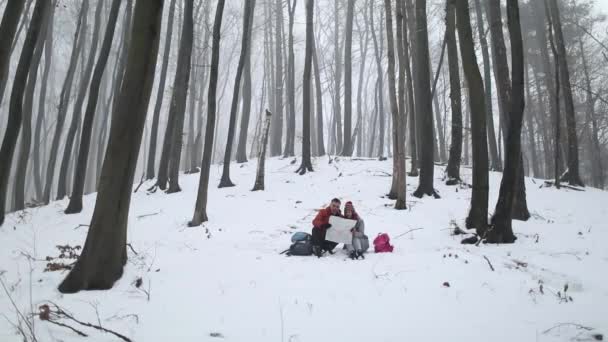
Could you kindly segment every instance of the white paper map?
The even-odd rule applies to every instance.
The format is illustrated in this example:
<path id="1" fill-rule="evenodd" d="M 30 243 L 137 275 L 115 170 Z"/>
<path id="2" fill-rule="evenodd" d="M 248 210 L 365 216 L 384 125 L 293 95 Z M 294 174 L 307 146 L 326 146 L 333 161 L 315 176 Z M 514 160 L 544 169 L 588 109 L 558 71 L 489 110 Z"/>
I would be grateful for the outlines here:
<path id="1" fill-rule="evenodd" d="M 346 219 L 336 216 L 330 216 L 329 220 L 329 224 L 331 224 L 331 228 L 327 230 L 326 236 L 326 240 L 332 241 L 337 243 L 341 243 L 352 244 L 352 236 L 351 229 L 355 227 L 356 221 L 354 220 Z"/>

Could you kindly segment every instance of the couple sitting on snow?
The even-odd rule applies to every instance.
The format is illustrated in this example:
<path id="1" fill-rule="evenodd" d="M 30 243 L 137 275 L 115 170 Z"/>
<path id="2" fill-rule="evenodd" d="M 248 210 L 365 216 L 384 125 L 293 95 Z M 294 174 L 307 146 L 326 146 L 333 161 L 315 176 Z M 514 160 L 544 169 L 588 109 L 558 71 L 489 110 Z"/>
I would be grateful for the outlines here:
<path id="1" fill-rule="evenodd" d="M 324 250 L 333 255 L 333 250 L 339 243 L 326 240 L 326 231 L 331 228 L 330 217 L 335 216 L 357 221 L 355 225 L 351 230 L 352 234 L 352 243 L 345 245 L 351 259 L 365 258 L 363 254 L 368 248 L 368 243 L 362 241 L 367 238 L 364 233 L 364 222 L 354 209 L 352 202 L 346 202 L 344 208 L 344 214 L 342 214 L 340 209 L 341 201 L 335 197 L 331 202 L 329 207 L 320 210 L 312 222 L 313 224 L 312 234 L 313 254 L 320 258 Z"/>

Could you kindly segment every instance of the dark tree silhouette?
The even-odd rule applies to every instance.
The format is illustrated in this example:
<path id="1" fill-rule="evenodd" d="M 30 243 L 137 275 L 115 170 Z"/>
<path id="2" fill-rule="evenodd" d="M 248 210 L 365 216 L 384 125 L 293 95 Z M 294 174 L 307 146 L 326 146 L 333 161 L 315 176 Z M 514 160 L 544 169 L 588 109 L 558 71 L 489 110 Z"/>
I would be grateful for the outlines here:
<path id="1" fill-rule="evenodd" d="M 452 120 L 451 121 L 451 142 L 448 163 L 446 170 L 447 176 L 446 184 L 450 185 L 454 185 L 460 182 L 460 169 L 462 149 L 462 136 L 463 132 L 462 119 L 461 91 L 460 86 L 460 73 L 458 57 L 458 52 L 456 40 L 456 31 L 455 2 L 458 0 L 448 0 L 446 3 L 446 37 L 448 56 L 448 61 L 450 84 L 450 99 Z"/>
<path id="2" fill-rule="evenodd" d="M 5 87 L 8 75 L 11 53 L 13 42 L 16 36 L 17 27 L 25 4 L 25 0 L 13 0 L 8 2 L 5 8 L 0 27 L 0 83 L 2 86 L 0 89 L 0 104 L 2 101 Z"/>
<path id="3" fill-rule="evenodd" d="M 312 57 L 312 53 L 314 41 L 313 38 L 314 33 L 313 28 L 314 6 L 314 0 L 306 0 L 306 37 L 305 60 L 303 78 L 303 128 L 302 151 L 302 163 L 297 171 L 300 175 L 304 175 L 308 171 L 313 171 L 311 159 L 310 128 L 310 114 L 312 109 L 310 100 L 311 94 Z"/>
<path id="4" fill-rule="evenodd" d="M 158 49 L 162 12 L 163 0 L 136 1 L 134 13 L 133 26 L 127 60 L 127 64 L 118 102 L 113 113 L 109 141 L 100 179 L 99 191 L 84 248 L 74 267 L 59 286 L 59 291 L 63 293 L 73 293 L 83 290 L 109 289 L 123 275 L 123 268 L 127 260 L 126 245 L 128 215 L 136 163 L 144 127 L 150 95 L 152 89 Z"/>

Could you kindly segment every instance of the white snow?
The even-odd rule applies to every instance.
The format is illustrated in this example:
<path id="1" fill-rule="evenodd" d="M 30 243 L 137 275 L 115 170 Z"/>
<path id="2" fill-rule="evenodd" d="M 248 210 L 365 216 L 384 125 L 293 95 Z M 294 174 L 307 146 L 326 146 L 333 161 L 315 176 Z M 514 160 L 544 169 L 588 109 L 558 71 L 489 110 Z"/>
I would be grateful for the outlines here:
<path id="1" fill-rule="evenodd" d="M 527 222 L 513 221 L 518 241 L 512 245 L 460 245 L 463 236 L 452 236 L 451 220 L 463 228 L 471 193 L 469 189 L 445 186 L 441 181 L 443 170 L 437 166 L 435 177 L 441 199 L 411 197 L 418 178 L 408 177 L 408 211 L 392 210 L 393 201 L 383 197 L 390 187 L 392 162 L 341 160 L 328 165 L 328 157 L 315 159 L 315 171 L 302 176 L 293 173 L 299 164 L 290 165 L 291 160 L 271 159 L 267 162 L 266 192 L 250 192 L 255 176 L 256 161 L 232 166 L 233 188 L 217 189 L 222 167 L 212 166 L 208 213 L 211 220 L 201 227 L 189 228 L 185 225 L 192 215 L 199 175 L 181 175 L 181 194 L 145 193 L 146 184 L 132 197 L 127 238 L 138 255 L 128 250 L 129 259 L 123 276 L 110 291 L 85 291 L 72 295 L 61 295 L 56 289 L 66 272 L 44 272 L 46 256 L 58 256 L 56 245 L 83 245 L 88 228 L 75 226 L 89 224 L 96 195 L 85 196 L 85 210 L 80 215 L 63 215 L 67 200 L 9 215 L 0 230 L 0 273 L 18 307 L 26 315 L 48 300 L 58 304 L 83 321 L 98 323 L 138 341 L 564 341 L 592 339 L 592 334 L 608 334 L 608 229 L 608 193 L 589 188 L 582 192 L 567 189 L 539 188 L 543 181 L 526 179 L 528 204 L 533 217 Z M 315 211 L 334 197 L 352 201 L 366 223 L 366 232 L 372 240 L 378 232 L 388 232 L 396 249 L 392 254 L 368 253 L 365 260 L 351 261 L 339 246 L 335 255 L 321 257 L 288 257 L 278 254 L 289 246 L 291 233 L 310 230 Z M 90 336 L 86 339 L 67 329 L 35 319 L 35 327 L 39 341 L 119 341 L 116 337 L 90 328 L 77 327 Z M 22 341 L 10 322 L 17 322 L 16 313 L 2 290 L 0 302 L 0 341 Z M 491 173 L 490 212 L 495 206 L 501 174 Z M 560 301 L 556 294 L 567 284 L 572 302 Z M 132 284 L 140 276 L 151 298 Z M 589 331 L 570 324 L 550 329 L 562 323 L 571 323 L 593 328 Z M 464 169 L 465 181 L 470 182 L 470 169 Z M 37 259 L 28 262 L 27 254 Z M 493 264 L 493 272 L 484 256 Z"/>

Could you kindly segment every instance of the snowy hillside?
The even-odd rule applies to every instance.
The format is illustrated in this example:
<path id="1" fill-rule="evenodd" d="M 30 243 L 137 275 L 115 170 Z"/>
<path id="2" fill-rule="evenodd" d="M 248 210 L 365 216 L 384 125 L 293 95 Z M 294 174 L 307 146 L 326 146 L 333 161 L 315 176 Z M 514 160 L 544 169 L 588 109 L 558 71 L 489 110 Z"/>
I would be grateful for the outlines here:
<path id="1" fill-rule="evenodd" d="M 393 211 L 392 201 L 383 197 L 390 187 L 392 162 L 342 160 L 329 164 L 327 157 L 315 160 L 315 172 L 298 177 L 290 160 L 271 159 L 267 163 L 266 192 L 252 192 L 256 162 L 232 167 L 233 188 L 217 189 L 221 166 L 212 166 L 208 212 L 211 220 L 201 227 L 189 228 L 185 225 L 192 216 L 199 174 L 181 177 L 181 194 L 146 193 L 144 184 L 133 196 L 130 209 L 128 262 L 122 279 L 110 291 L 85 291 L 72 295 L 61 295 L 56 289 L 66 271 L 45 272 L 46 258 L 60 255 L 57 245 L 83 245 L 89 222 L 96 196 L 85 196 L 85 209 L 80 215 L 64 216 L 67 200 L 9 215 L 0 230 L 0 273 L 11 297 L 24 315 L 37 311 L 38 305 L 52 301 L 81 321 L 95 323 L 138 341 L 491 341 L 552 341 L 593 340 L 608 335 L 608 193 L 592 189 L 581 192 L 567 189 L 539 188 L 543 181 L 526 179 L 528 202 L 532 217 L 528 222 L 513 222 L 518 241 L 513 245 L 489 246 L 460 245 L 463 236 L 453 236 L 454 223 L 463 228 L 471 192 L 467 188 L 447 187 L 440 180 L 444 171 L 436 168 L 436 185 L 442 199 L 411 197 L 418 179 L 408 177 L 408 211 Z M 310 230 L 315 210 L 327 204 L 332 196 L 351 201 L 366 223 L 366 232 L 372 239 L 378 232 L 388 232 L 396 249 L 393 254 L 368 254 L 365 260 L 351 261 L 343 251 L 324 257 L 288 257 L 278 254 L 288 247 L 291 233 Z M 116 336 L 65 321 L 90 337 L 82 337 L 68 329 L 35 319 L 34 326 L 39 341 L 121 341 Z M 0 341 L 22 341 L 14 325 L 18 314 L 3 290 L 0 295 Z M 490 211 L 495 206 L 501 174 L 490 175 Z M 469 169 L 464 169 L 465 181 L 470 182 Z M 141 287 L 134 286 L 141 277 Z"/>

